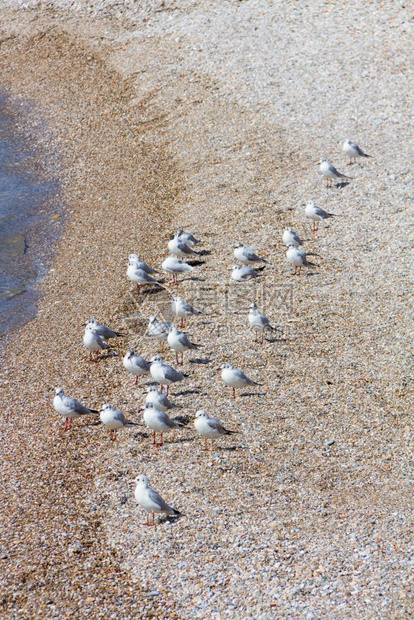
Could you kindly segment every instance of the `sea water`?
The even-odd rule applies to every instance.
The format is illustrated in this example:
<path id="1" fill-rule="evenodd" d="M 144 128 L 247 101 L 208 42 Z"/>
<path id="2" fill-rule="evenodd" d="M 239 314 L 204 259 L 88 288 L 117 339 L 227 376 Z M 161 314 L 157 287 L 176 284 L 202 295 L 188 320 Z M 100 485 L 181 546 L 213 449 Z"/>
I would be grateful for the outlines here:
<path id="1" fill-rule="evenodd" d="M 4 337 L 21 324 L 35 315 L 37 297 L 36 284 L 43 276 L 53 243 L 59 234 L 62 223 L 55 221 L 62 216 L 62 208 L 58 195 L 59 189 L 56 174 L 50 172 L 49 179 L 47 167 L 43 165 L 29 138 L 25 138 L 23 117 L 28 104 L 16 103 L 8 96 L 0 94 L 0 345 L 4 343 Z"/>

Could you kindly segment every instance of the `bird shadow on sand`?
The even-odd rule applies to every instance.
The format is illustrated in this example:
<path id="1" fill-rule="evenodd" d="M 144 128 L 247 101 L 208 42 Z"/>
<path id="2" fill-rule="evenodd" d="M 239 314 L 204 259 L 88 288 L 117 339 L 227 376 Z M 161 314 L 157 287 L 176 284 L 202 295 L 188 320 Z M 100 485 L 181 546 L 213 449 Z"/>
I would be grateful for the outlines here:
<path id="1" fill-rule="evenodd" d="M 192 261 L 187 261 L 187 265 L 188 264 L 191 266 L 200 266 L 205 264 L 205 261 L 199 260 L 190 260 Z"/>
<path id="2" fill-rule="evenodd" d="M 191 437 L 172 439 L 174 440 L 169 440 L 164 442 L 164 445 L 175 444 L 180 444 L 193 442 L 195 440 L 196 436 L 195 435 Z"/>
<path id="3" fill-rule="evenodd" d="M 143 439 L 147 439 L 150 437 L 149 433 L 139 431 L 133 435 L 134 439 L 139 439 L 137 438 Z"/>
<path id="4" fill-rule="evenodd" d="M 289 341 L 285 338 L 280 338 L 274 337 L 272 338 L 265 338 L 264 340 L 269 343 L 285 343 Z"/>
<path id="5" fill-rule="evenodd" d="M 118 356 L 118 353 L 115 351 L 111 351 L 107 353 L 99 356 L 97 364 L 99 361 L 113 358 Z"/>
<path id="6" fill-rule="evenodd" d="M 262 392 L 244 392 L 246 393 L 241 393 L 237 396 L 242 397 L 248 397 L 258 396 L 262 396 L 266 395 Z"/>
<path id="7" fill-rule="evenodd" d="M 336 184 L 335 187 L 341 189 L 351 184 L 350 183 L 349 181 L 343 181 Z"/>
<path id="8" fill-rule="evenodd" d="M 206 256 L 211 255 L 211 250 L 203 250 L 197 253 L 199 254 L 197 255 L 202 256 Z"/>
<path id="9" fill-rule="evenodd" d="M 196 276 L 192 276 L 190 277 L 182 279 L 181 282 L 189 281 L 204 282 L 205 280 L 205 278 L 201 278 Z"/>
<path id="10" fill-rule="evenodd" d="M 205 395 L 206 394 L 202 394 L 199 389 L 195 389 L 191 390 L 187 390 L 180 392 L 175 393 L 174 397 L 175 396 L 183 396 L 195 394 Z"/>
<path id="11" fill-rule="evenodd" d="M 211 359 L 207 358 L 203 359 L 199 358 L 194 358 L 196 359 L 191 359 L 190 358 L 189 363 L 203 365 L 207 364 L 211 362 Z"/>

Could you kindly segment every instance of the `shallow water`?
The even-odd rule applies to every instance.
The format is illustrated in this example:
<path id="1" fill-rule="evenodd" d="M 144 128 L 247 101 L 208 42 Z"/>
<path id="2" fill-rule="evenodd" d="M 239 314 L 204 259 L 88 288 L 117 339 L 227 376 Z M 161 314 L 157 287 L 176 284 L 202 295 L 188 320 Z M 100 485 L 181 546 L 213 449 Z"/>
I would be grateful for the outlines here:
<path id="1" fill-rule="evenodd" d="M 37 293 L 34 286 L 44 274 L 46 262 L 54 241 L 59 234 L 57 229 L 61 227 L 52 219 L 54 212 L 61 217 L 62 209 L 58 199 L 58 186 L 55 174 L 48 170 L 21 130 L 26 104 L 20 105 L 11 101 L 7 95 L 0 95 L 0 342 L 4 342 L 4 336 L 9 333 L 17 326 L 35 315 Z"/>

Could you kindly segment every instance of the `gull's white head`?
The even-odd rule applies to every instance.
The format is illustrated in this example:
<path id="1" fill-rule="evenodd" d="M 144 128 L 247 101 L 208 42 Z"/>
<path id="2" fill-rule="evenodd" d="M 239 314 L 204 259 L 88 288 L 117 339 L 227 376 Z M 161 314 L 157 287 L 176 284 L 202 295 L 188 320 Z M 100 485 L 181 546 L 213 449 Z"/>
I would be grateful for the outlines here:
<path id="1" fill-rule="evenodd" d="M 134 481 L 137 485 L 148 486 L 148 479 L 145 475 L 141 474 L 137 476 Z"/>
<path id="2" fill-rule="evenodd" d="M 150 361 L 151 364 L 156 363 L 161 363 L 163 362 L 163 358 L 158 354 L 154 356 L 153 356 Z"/>
<path id="3" fill-rule="evenodd" d="M 65 393 L 63 389 L 61 388 L 56 388 L 55 391 L 56 396 L 60 396 L 61 397 L 65 395 Z"/>
<path id="4" fill-rule="evenodd" d="M 208 415 L 206 411 L 204 410 L 198 410 L 195 417 L 198 418 L 208 418 Z"/>
<path id="5" fill-rule="evenodd" d="M 250 309 L 250 310 L 254 311 L 258 310 L 258 307 L 256 303 L 255 302 L 251 304 Z"/>
<path id="6" fill-rule="evenodd" d="M 306 206 L 314 207 L 315 205 L 314 201 L 310 200 L 311 201 L 307 201 Z"/>
<path id="7" fill-rule="evenodd" d="M 106 402 L 103 406 L 103 410 L 108 410 L 112 409 L 111 405 L 107 403 Z"/>
<path id="8" fill-rule="evenodd" d="M 134 351 L 132 350 L 127 350 L 127 351 L 125 355 L 126 358 L 129 359 L 134 355 Z"/>
<path id="9" fill-rule="evenodd" d="M 231 364 L 227 363 L 226 363 L 222 365 L 221 367 L 222 371 L 224 369 L 229 369 L 233 368 Z"/>

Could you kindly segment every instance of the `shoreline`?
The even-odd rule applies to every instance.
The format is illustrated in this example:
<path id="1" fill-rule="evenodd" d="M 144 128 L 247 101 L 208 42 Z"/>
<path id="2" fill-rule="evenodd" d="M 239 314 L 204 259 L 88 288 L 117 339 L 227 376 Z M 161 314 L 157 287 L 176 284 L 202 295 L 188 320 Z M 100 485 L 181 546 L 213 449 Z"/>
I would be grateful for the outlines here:
<path id="1" fill-rule="evenodd" d="M 38 316 L 19 331 L 1 373 L 5 396 L 2 427 L 5 492 L 1 546 L 5 597 L 2 606 L 9 613 L 106 617 L 124 612 L 125 617 L 267 617 L 276 611 L 280 617 L 339 614 L 364 618 L 368 608 L 384 619 L 408 616 L 410 607 L 408 551 L 411 536 L 408 464 L 410 459 L 409 386 L 409 271 L 389 251 L 390 236 L 407 252 L 407 239 L 397 234 L 407 226 L 407 130 L 404 125 L 382 127 L 382 114 L 393 120 L 404 113 L 400 98 L 407 84 L 400 79 L 400 92 L 394 92 L 394 57 L 402 43 L 390 29 L 378 43 L 378 22 L 366 23 L 367 33 L 355 34 L 359 47 L 341 73 L 357 101 L 346 102 L 335 81 L 336 50 L 328 49 L 328 64 L 314 63 L 313 49 L 290 74 L 290 48 L 297 44 L 289 24 L 302 29 L 302 16 L 272 7 L 285 45 L 285 76 L 267 61 L 269 46 L 255 47 L 257 30 L 270 27 L 265 8 L 226 5 L 227 21 L 210 2 L 205 11 L 196 4 L 176 11 L 139 8 L 135 22 L 109 16 L 104 19 L 51 10 L 5 11 L 0 59 L 9 88 L 38 103 L 51 127 L 51 147 L 62 153 L 63 197 L 69 215 L 46 279 L 42 281 Z M 206 316 L 190 322 L 189 334 L 204 344 L 204 364 L 187 361 L 188 385 L 172 392 L 182 414 L 205 408 L 228 426 L 242 431 L 238 444 L 224 443 L 210 456 L 203 453 L 197 439 L 178 434 L 156 455 L 141 432 L 122 435 L 113 446 L 102 428 L 76 421 L 72 433 L 64 435 L 50 405 L 50 388 L 58 385 L 93 408 L 110 401 L 140 422 L 141 389 L 133 389 L 120 361 L 125 348 L 132 347 L 147 357 L 158 347 L 144 334 L 149 314 L 167 305 L 172 289 L 136 300 L 125 278 L 125 258 L 134 250 L 159 267 L 169 236 L 179 226 L 192 230 L 211 252 L 192 280 L 183 281 L 178 294 L 207 310 Z M 232 243 L 252 239 L 270 263 L 254 291 L 284 337 L 253 348 L 243 313 L 253 289 L 230 286 L 228 279 Z M 353 169 L 354 180 L 343 190 L 326 191 L 312 168 L 313 156 L 355 125 L 376 159 Z M 176 524 L 149 529 L 141 528 L 142 514 L 134 505 L 130 479 L 145 469 L 153 487 L 189 516 Z M 311 250 L 320 254 L 317 274 L 292 280 L 284 263 L 278 235 L 285 225 L 295 225 Z M 91 366 L 82 347 L 82 323 L 90 315 L 128 335 L 109 358 Z M 230 360 L 264 384 L 259 393 L 250 393 L 233 403 L 211 369 Z M 331 226 L 312 236 L 302 214 L 304 196 L 312 196 L 339 215 Z M 333 28 L 315 0 L 305 11 L 313 28 L 327 28 L 334 46 L 352 22 L 352 14 Z M 363 83 L 374 113 L 362 107 L 354 67 L 364 63 L 371 41 L 379 48 L 369 67 L 376 81 Z M 289 82 L 298 74 L 305 87 L 298 96 Z M 386 139 L 393 154 L 392 166 L 380 148 Z M 318 96 L 316 103 L 308 90 L 307 71 Z M 347 120 L 358 103 L 359 122 Z M 392 93 L 385 105 L 378 85 Z M 320 88 L 329 83 L 332 102 Z M 238 56 L 236 38 L 247 52 Z"/>

